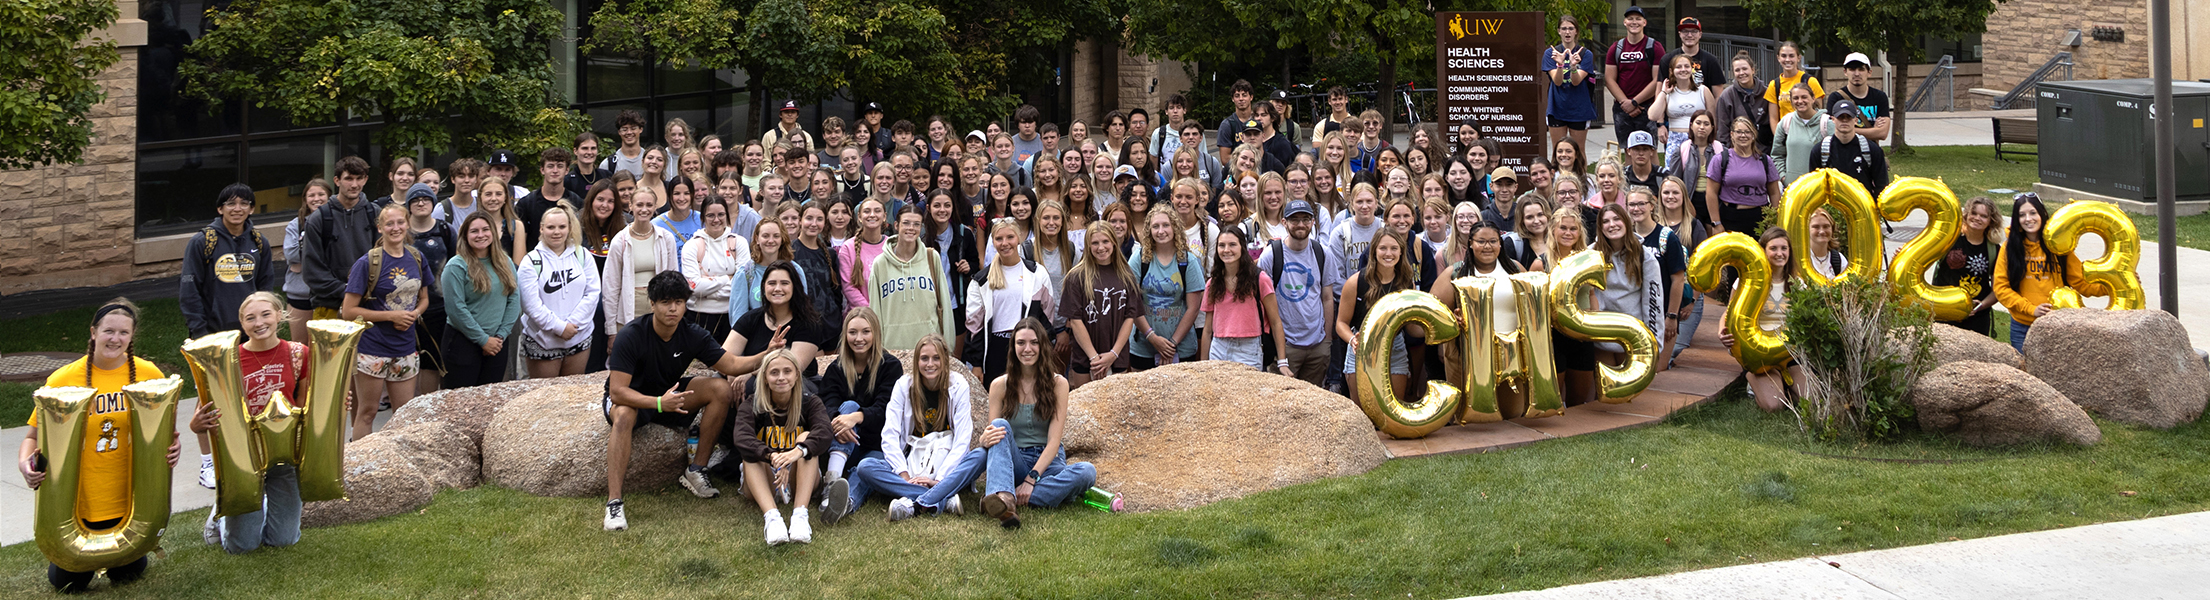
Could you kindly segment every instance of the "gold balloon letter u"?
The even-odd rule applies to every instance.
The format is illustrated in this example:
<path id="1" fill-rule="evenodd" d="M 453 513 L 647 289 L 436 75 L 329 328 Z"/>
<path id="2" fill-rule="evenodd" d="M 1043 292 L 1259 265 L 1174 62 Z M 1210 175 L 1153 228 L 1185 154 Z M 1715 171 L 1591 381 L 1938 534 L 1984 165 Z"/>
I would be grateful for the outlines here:
<path id="1" fill-rule="evenodd" d="M 85 459 L 83 440 L 96 390 L 80 387 L 48 387 L 33 392 L 38 415 L 37 446 L 47 460 L 46 479 L 36 492 L 34 524 L 37 545 L 50 562 L 69 571 L 86 572 L 125 565 L 155 549 L 170 517 L 172 467 L 166 456 L 173 441 L 176 406 L 182 381 L 173 377 L 136 383 L 122 388 L 130 409 L 130 430 L 126 432 L 131 450 L 130 502 L 127 514 L 119 524 L 100 530 L 90 530 L 76 513 L 83 464 Z"/>

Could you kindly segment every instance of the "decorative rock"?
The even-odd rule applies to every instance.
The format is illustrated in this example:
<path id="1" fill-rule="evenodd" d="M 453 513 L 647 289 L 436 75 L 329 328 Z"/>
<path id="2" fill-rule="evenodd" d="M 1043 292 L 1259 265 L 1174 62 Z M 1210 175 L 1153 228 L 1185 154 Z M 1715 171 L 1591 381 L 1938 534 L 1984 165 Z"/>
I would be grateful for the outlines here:
<path id="1" fill-rule="evenodd" d="M 601 405 L 603 386 L 568 384 L 545 386 L 507 402 L 490 421 L 482 440 L 482 473 L 489 482 L 544 496 L 586 496 L 606 493 L 606 452 L 609 429 Z M 659 426 L 646 426 L 635 430 L 624 487 L 627 491 L 649 489 L 673 483 L 685 465 L 686 433 Z"/>
<path id="2" fill-rule="evenodd" d="M 2112 420 L 2164 430 L 2199 418 L 2210 398 L 2210 368 L 2198 359 L 2184 328 L 2173 315 L 2155 310 L 2064 309 L 2038 318 L 2025 344 L 2025 369 L 2082 407 Z"/>
<path id="3" fill-rule="evenodd" d="M 398 428 L 421 422 L 447 422 L 458 426 L 473 444 L 480 444 L 484 431 L 499 408 L 511 400 L 536 389 L 550 385 L 585 385 L 602 386 L 606 374 L 602 373 L 545 379 L 528 379 L 466 388 L 442 390 L 414 398 L 395 412 L 387 427 Z"/>
<path id="4" fill-rule="evenodd" d="M 1935 342 L 1933 349 L 1934 364 L 1938 366 L 1963 361 L 1974 361 L 2001 364 L 2016 368 L 2022 367 L 2023 359 L 2018 351 L 1986 335 L 1941 323 L 1936 323 L 1931 327 Z"/>
<path id="5" fill-rule="evenodd" d="M 347 499 L 306 503 L 302 512 L 302 525 L 306 527 L 322 527 L 367 521 L 408 512 L 427 505 L 439 486 L 415 463 L 409 446 L 401 442 L 395 430 L 384 430 L 347 444 L 344 475 Z"/>
<path id="6" fill-rule="evenodd" d="M 1364 473 L 1385 461 L 1385 451 L 1368 418 L 1349 400 L 1296 379 L 1260 372 L 1236 363 L 1207 361 L 1172 365 L 1138 373 L 1115 375 L 1074 391 L 1064 435 L 1072 460 L 1088 460 L 1098 468 L 1100 486 L 1123 495 L 1130 511 L 1188 508 L 1324 478 Z"/>
<path id="7" fill-rule="evenodd" d="M 2012 366 L 1978 361 L 1961 361 L 1943 365 L 1921 377 L 1910 391 L 1910 399 L 1916 407 L 1920 424 L 1924 429 L 1954 433 L 1967 443 L 1978 447 L 2040 442 L 2058 442 L 2087 446 L 2100 442 L 2101 432 L 2090 417 L 2055 388 Z"/>
<path id="8" fill-rule="evenodd" d="M 481 456 L 476 443 L 457 424 L 432 421 L 396 428 L 390 428 L 378 434 L 388 434 L 405 453 L 417 471 L 441 488 L 469 489 L 477 486 L 482 480 Z"/>

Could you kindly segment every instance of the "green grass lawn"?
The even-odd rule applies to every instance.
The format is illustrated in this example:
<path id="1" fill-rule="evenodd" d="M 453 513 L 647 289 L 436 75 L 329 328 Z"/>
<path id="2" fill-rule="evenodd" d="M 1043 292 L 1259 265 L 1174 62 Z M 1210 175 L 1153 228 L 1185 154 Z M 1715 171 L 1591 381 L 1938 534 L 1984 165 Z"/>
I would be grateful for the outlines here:
<path id="1" fill-rule="evenodd" d="M 2008 189 L 2021 192 L 2031 191 L 2035 182 L 2039 179 L 2037 162 L 2033 156 L 2014 157 L 2009 161 L 1997 159 L 1991 146 L 1917 146 L 1910 155 L 1890 155 L 1891 174 L 1896 177 L 1911 176 L 1942 179 L 1960 200 L 1978 196 L 1988 196 L 2007 205 L 2009 194 L 1990 194 L 1989 189 Z"/>
<path id="2" fill-rule="evenodd" d="M 2210 428 L 2198 423 L 2162 433 L 2102 422 L 2106 441 L 2094 448 L 1971 449 L 1923 435 L 1875 448 L 1802 442 L 1788 418 L 1750 409 L 1736 387 L 1722 400 L 1645 428 L 1564 439 L 1497 453 L 1394 460 L 1363 476 L 1332 479 L 1180 512 L 1110 515 L 1082 507 L 1027 511 L 1028 528 L 1004 532 L 984 517 L 930 518 L 887 524 L 878 499 L 842 525 L 817 528 L 814 544 L 770 548 L 761 543 L 758 512 L 732 495 L 701 501 L 674 487 L 630 495 L 631 531 L 599 532 L 600 499 L 541 498 L 492 487 L 442 493 L 422 511 L 364 524 L 308 531 L 299 546 L 234 557 L 198 542 L 199 510 L 172 520 L 167 555 L 126 597 L 658 597 L 704 595 L 760 597 L 1454 597 L 2175 514 L 2210 509 Z M 0 548 L 0 595 L 44 593 L 43 562 L 33 543 Z M 1943 462 L 1876 461 L 1851 457 L 1930 459 Z"/>

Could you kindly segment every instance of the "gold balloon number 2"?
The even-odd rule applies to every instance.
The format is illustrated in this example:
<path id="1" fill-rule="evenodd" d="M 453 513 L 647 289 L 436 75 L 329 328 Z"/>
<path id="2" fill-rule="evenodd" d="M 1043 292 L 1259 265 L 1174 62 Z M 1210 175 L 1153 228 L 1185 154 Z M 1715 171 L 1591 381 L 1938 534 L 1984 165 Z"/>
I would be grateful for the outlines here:
<path id="1" fill-rule="evenodd" d="M 1927 306 L 1938 320 L 1959 320 L 1969 315 L 1974 299 L 1960 287 L 1931 285 L 1925 273 L 1946 254 L 1960 231 L 1961 207 L 1951 190 L 1939 180 L 1916 177 L 1896 178 L 1875 202 L 1859 181 L 1831 169 L 1819 169 L 1796 180 L 1779 206 L 1781 226 L 1788 232 L 1798 273 L 1806 282 L 1824 285 L 1833 282 L 1813 266 L 1825 253 L 1809 251 L 1809 217 L 1825 206 L 1835 206 L 1848 226 L 1843 252 L 1850 265 L 1833 280 L 1880 276 L 1883 266 L 1898 292 Z M 1726 267 L 1740 270 L 1743 280 L 1729 300 L 1725 326 L 1738 342 L 1731 352 L 1745 369 L 1761 372 L 1784 365 L 1788 358 L 1782 333 L 1765 331 L 1756 324 L 1772 286 L 1772 271 L 1755 239 L 1734 231 L 1706 240 L 1689 262 L 1690 285 L 1706 293 L 1715 293 Z M 2103 257 L 2084 265 L 2085 281 L 2109 290 L 2112 310 L 2143 308 L 2145 293 L 2134 270 L 2140 256 L 2138 233 L 2128 218 L 2113 205 L 2097 202 L 2071 202 L 2048 219 L 2045 238 L 2053 252 L 2072 253 L 2081 237 L 2091 233 L 2102 237 L 2110 249 Z M 1880 221 L 1901 221 L 1919 209 L 1928 212 L 1928 224 L 1889 260 L 1884 260 Z M 2069 286 L 2055 291 L 2051 304 L 2065 308 L 2082 306 L 2079 291 Z"/>

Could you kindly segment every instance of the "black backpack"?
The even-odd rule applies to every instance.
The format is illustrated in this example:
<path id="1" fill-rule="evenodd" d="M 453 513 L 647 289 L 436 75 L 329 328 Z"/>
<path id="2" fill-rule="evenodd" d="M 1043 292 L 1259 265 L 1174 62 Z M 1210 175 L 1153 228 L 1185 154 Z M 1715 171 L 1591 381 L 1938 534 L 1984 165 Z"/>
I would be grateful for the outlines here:
<path id="1" fill-rule="evenodd" d="M 1286 262 L 1285 247 L 1281 240 L 1277 239 L 1269 242 L 1271 252 L 1274 260 L 1270 269 L 1270 276 L 1275 285 L 1280 286 L 1284 267 Z M 1324 273 L 1327 266 L 1326 250 L 1315 246 L 1314 251 L 1319 272 Z M 1309 239 L 1307 243 L 1315 243 Z M 1324 286 L 1324 276 L 1322 280 Z"/>

